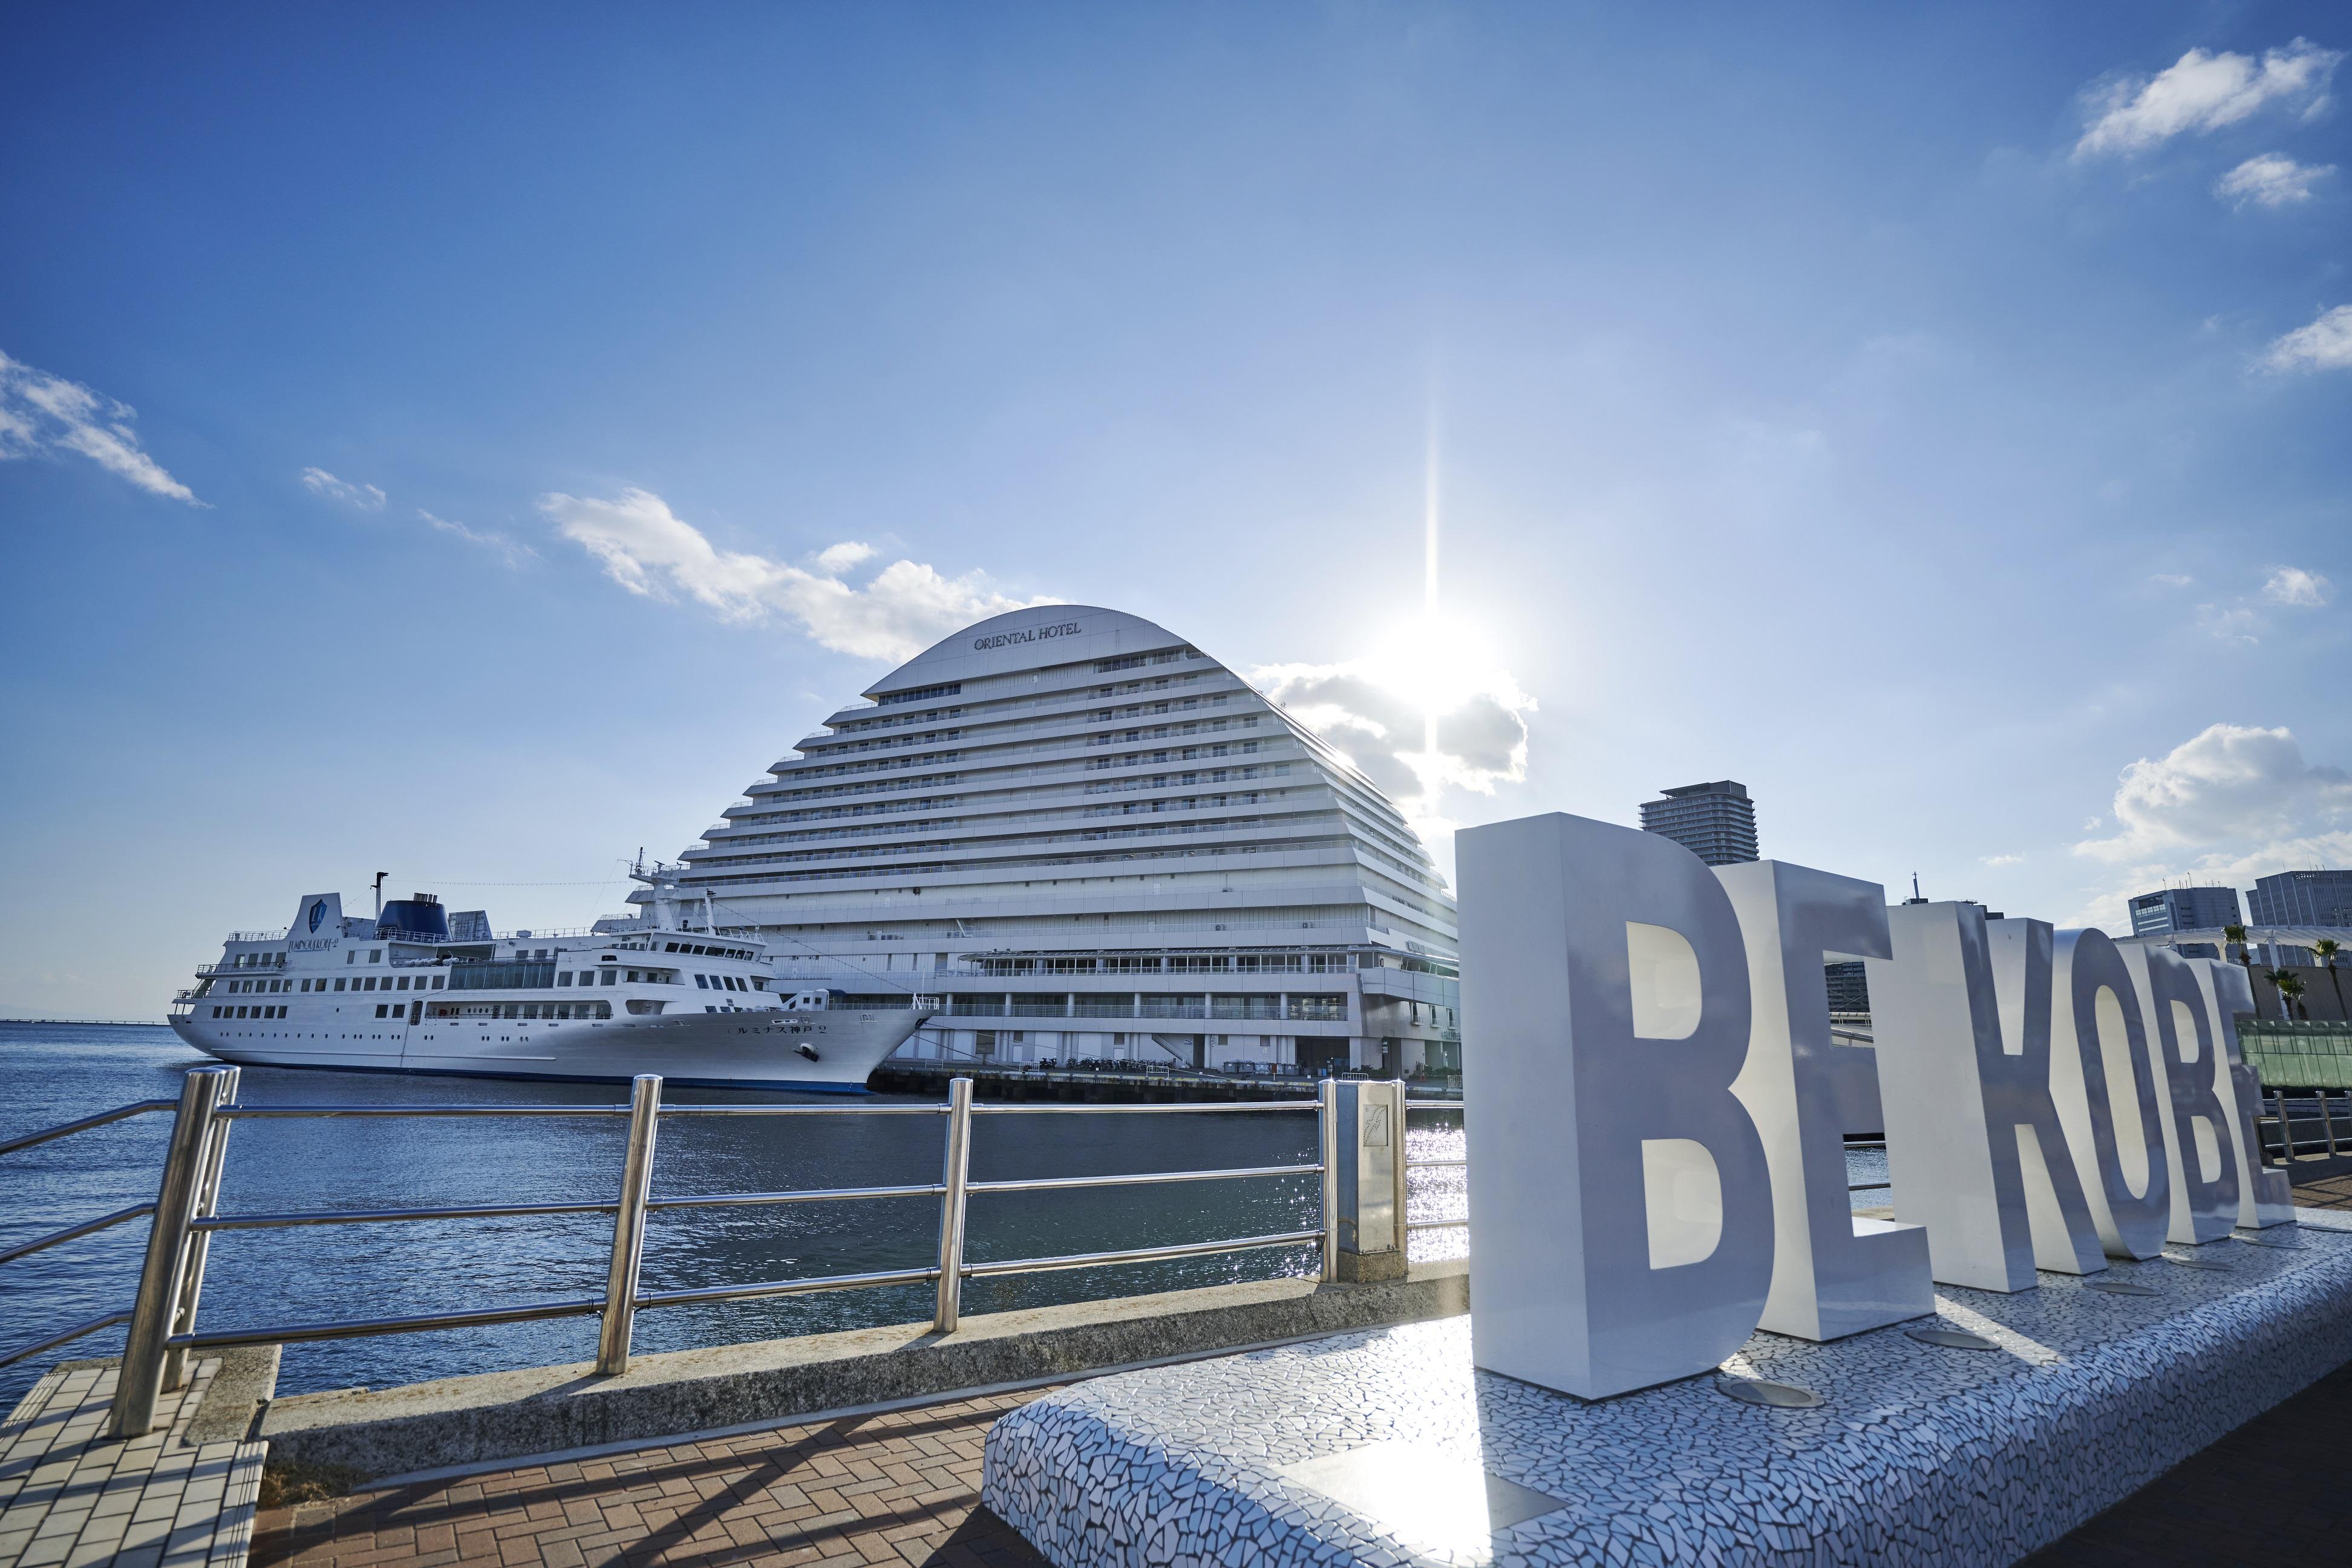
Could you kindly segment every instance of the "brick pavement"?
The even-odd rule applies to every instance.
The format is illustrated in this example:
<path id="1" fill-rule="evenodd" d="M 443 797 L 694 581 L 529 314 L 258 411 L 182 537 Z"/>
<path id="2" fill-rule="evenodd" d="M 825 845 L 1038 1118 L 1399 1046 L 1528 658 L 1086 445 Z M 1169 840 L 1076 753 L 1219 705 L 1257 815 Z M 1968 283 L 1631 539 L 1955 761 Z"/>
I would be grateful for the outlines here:
<path id="1" fill-rule="evenodd" d="M 258 1520 L 252 1560 L 257 1568 L 438 1568 L 463 1563 L 501 1568 L 741 1568 L 745 1565 L 915 1563 L 950 1568 L 1029 1568 L 1043 1562 L 1025 1542 L 978 1505 L 982 1441 L 990 1422 L 1036 1394 L 1031 1391 L 505 1471 L 265 1511 Z"/>

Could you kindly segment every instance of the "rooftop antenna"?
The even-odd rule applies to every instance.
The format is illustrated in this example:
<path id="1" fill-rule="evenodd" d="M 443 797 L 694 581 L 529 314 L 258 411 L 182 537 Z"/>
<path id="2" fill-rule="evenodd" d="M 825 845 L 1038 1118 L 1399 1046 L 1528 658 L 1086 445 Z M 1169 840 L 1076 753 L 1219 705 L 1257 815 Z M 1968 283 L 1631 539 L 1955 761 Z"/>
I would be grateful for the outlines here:
<path id="1" fill-rule="evenodd" d="M 1913 897 L 1906 901 L 1907 905 L 1924 905 L 1927 901 L 1920 892 L 1918 874 L 1915 871 L 1912 876 L 1913 889 Z"/>
<path id="2" fill-rule="evenodd" d="M 383 903 L 382 894 L 383 885 L 388 876 L 388 872 L 379 871 L 374 875 L 373 887 L 376 919 L 380 921 L 381 918 Z"/>

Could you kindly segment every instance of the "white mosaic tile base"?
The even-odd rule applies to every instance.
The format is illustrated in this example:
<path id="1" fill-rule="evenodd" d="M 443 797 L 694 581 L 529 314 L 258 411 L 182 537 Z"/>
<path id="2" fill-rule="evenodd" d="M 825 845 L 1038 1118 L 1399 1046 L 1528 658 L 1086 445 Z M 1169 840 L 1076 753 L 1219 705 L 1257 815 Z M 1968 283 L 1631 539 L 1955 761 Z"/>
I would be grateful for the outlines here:
<path id="1" fill-rule="evenodd" d="M 1593 1405 L 1471 1368 L 1468 1319 L 1459 1318 L 1097 1379 L 1035 1401 L 999 1419 L 987 1436 L 982 1500 L 1061 1568 L 1189 1568 L 1242 1564 L 2011 1563 L 2062 1534 L 2352 1356 L 2352 1215 L 2303 1210 L 2301 1227 L 2266 1233 L 2293 1249 L 2226 1241 L 2192 1250 L 2226 1270 L 2119 1262 L 2090 1279 L 2042 1273 L 2041 1289 L 2011 1296 L 1948 1288 L 1937 1296 L 1941 1321 L 1996 1340 L 1998 1352 L 1931 1347 L 1892 1327 L 1824 1346 L 1759 1332 L 1727 1366 L 1728 1373 L 1797 1384 L 1826 1396 L 1819 1409 L 1765 1409 L 1722 1396 L 1709 1375 Z M 2141 1283 L 2154 1297 L 2114 1295 L 2089 1289 L 2097 1280 Z M 1532 1518 L 1525 1488 L 1561 1503 Z"/>

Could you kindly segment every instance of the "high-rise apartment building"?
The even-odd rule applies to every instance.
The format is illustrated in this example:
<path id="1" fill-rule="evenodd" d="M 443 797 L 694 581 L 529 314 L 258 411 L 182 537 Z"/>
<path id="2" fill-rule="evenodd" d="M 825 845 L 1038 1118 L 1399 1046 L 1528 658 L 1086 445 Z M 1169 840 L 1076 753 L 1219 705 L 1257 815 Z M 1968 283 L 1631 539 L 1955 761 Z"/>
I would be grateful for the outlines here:
<path id="1" fill-rule="evenodd" d="M 786 984 L 827 984 L 864 996 L 938 995 L 944 1005 L 905 1050 L 1013 1063 L 1099 1058 L 1226 1068 L 1460 1067 L 1454 901 L 1412 827 L 1368 778 L 1232 671 L 1157 625 L 1108 609 L 1055 605 L 1018 611 L 965 628 L 876 682 L 770 769 L 683 858 L 679 889 L 717 923 L 768 940 Z"/>
<path id="2" fill-rule="evenodd" d="M 2258 879 L 2248 895 L 2249 925 L 2266 927 L 2352 927 L 2352 869 L 2312 869 L 2285 872 Z"/>
<path id="3" fill-rule="evenodd" d="M 2215 930 L 2242 922 L 2238 890 L 2225 887 L 2193 887 L 2163 889 L 2133 897 L 2127 901 L 2133 936 L 2158 935 L 2175 931 Z"/>
<path id="4" fill-rule="evenodd" d="M 1664 789 L 1662 799 L 1641 805 L 1642 828 L 1674 839 L 1711 866 L 1757 861 L 1759 858 L 1754 805 L 1744 784 L 1727 780 Z"/>

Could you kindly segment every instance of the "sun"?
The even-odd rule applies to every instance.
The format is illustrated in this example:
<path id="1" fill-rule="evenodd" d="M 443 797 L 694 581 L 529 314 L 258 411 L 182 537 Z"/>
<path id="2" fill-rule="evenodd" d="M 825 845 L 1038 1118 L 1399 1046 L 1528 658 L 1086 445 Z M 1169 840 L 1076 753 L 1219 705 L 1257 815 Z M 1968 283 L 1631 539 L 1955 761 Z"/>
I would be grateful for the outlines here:
<path id="1" fill-rule="evenodd" d="M 1432 723 L 1478 696 L 1512 686 L 1506 664 L 1492 637 L 1483 628 L 1454 612 L 1426 608 L 1387 633 L 1380 647 L 1361 660 L 1365 677 L 1402 700 Z"/>

